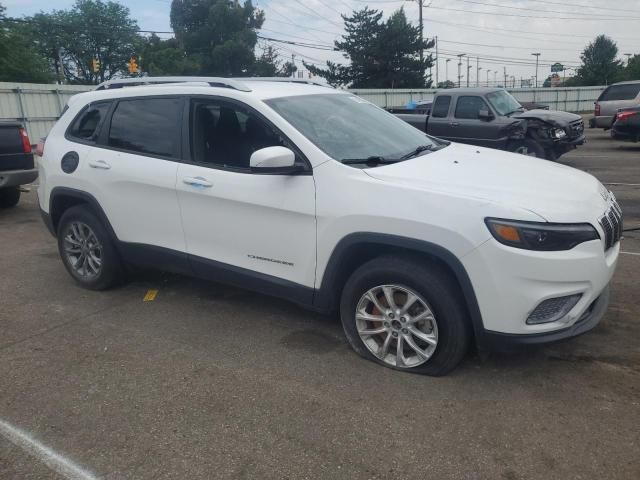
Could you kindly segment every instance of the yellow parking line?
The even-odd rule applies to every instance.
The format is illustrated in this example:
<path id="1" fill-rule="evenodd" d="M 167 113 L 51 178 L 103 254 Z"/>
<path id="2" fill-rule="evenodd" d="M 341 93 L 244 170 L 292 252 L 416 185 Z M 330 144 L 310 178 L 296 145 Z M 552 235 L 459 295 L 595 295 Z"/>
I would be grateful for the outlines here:
<path id="1" fill-rule="evenodd" d="M 150 291 L 149 289 L 143 299 L 143 303 L 144 302 L 154 301 L 158 293 L 158 290 L 151 289 Z"/>

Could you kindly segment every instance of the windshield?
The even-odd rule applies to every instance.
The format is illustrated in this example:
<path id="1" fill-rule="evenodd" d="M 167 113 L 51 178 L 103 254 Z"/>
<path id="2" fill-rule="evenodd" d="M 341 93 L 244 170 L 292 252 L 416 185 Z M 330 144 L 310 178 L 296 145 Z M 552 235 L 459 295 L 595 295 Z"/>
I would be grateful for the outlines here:
<path id="1" fill-rule="evenodd" d="M 505 91 L 502 90 L 487 94 L 487 98 L 489 102 L 499 115 L 503 116 L 524 109 L 512 95 Z"/>
<path id="2" fill-rule="evenodd" d="M 333 93 L 327 94 L 284 97 L 267 100 L 266 103 L 324 152 L 336 160 L 363 159 L 371 157 L 378 157 L 390 160 L 397 160 L 422 146 L 433 146 L 438 145 L 425 134 L 384 110 L 354 95 Z"/>

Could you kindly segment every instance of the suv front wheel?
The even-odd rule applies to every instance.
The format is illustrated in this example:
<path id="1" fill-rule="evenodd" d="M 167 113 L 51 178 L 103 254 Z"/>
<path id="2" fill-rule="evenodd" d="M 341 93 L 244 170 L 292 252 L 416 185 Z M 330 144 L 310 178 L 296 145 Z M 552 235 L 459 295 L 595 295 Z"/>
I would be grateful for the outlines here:
<path id="1" fill-rule="evenodd" d="M 63 214 L 58 227 L 58 249 L 64 265 L 73 278 L 83 287 L 93 290 L 104 290 L 121 282 L 124 276 L 124 271 L 121 260 L 106 229 L 100 221 L 87 207 L 77 206 L 69 209 Z"/>
<path id="2" fill-rule="evenodd" d="M 437 266 L 421 262 L 409 257 L 389 256 L 369 261 L 354 272 L 345 285 L 341 301 L 341 320 L 348 340 L 354 350 L 364 357 L 391 368 L 437 376 L 446 374 L 458 365 L 468 350 L 470 333 L 466 310 L 457 286 L 448 273 Z"/>

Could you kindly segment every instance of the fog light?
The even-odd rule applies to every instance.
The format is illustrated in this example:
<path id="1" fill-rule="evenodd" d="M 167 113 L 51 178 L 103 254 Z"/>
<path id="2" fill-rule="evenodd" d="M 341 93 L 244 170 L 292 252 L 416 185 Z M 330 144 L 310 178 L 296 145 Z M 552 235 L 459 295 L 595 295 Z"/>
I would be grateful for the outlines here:
<path id="1" fill-rule="evenodd" d="M 554 322 L 564 317 L 578 302 L 582 296 L 582 294 L 574 294 L 574 295 L 559 297 L 548 299 L 540 303 L 530 314 L 526 321 L 527 324 L 538 324 Z"/>

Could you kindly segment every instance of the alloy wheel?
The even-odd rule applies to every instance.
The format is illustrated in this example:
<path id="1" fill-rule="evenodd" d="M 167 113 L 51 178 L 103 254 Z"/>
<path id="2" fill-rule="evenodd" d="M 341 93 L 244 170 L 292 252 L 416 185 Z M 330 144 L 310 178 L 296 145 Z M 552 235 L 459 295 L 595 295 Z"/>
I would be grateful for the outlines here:
<path id="1" fill-rule="evenodd" d="M 414 290 L 398 285 L 381 285 L 372 288 L 363 294 L 357 305 L 355 315 L 357 331 L 363 343 L 375 357 L 387 364 L 399 368 L 411 368 L 425 363 L 435 352 L 438 342 L 438 330 L 435 315 L 424 298 Z"/>
<path id="2" fill-rule="evenodd" d="M 103 255 L 102 246 L 92 229 L 87 224 L 77 221 L 69 224 L 64 233 L 63 249 L 66 261 L 75 273 L 83 280 L 89 280 L 98 276 L 101 272 Z"/>

